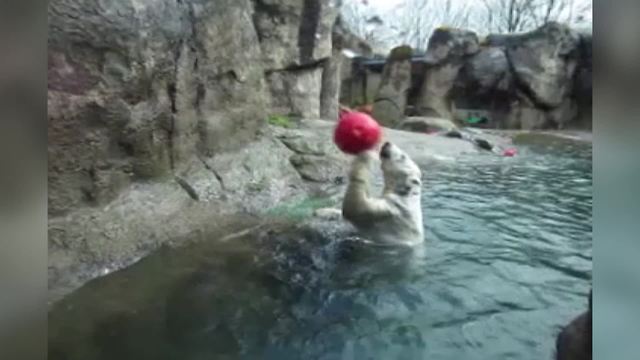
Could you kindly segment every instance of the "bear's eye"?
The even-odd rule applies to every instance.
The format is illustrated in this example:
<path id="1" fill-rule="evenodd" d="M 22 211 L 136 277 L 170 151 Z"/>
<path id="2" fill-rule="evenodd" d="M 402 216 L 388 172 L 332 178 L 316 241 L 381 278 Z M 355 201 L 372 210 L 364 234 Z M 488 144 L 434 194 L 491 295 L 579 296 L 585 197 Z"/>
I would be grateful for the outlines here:
<path id="1" fill-rule="evenodd" d="M 405 155 L 401 155 L 400 159 L 401 161 L 405 161 L 406 160 L 406 156 Z"/>
<path id="2" fill-rule="evenodd" d="M 409 182 L 413 185 L 417 185 L 416 186 L 420 185 L 420 181 L 416 179 L 413 179 Z"/>

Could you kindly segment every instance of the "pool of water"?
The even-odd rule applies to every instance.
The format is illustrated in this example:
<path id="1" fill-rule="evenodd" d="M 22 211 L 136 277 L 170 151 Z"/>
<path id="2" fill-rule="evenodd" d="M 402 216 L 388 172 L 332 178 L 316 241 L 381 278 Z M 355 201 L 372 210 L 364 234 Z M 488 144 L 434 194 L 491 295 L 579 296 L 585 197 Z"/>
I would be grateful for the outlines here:
<path id="1" fill-rule="evenodd" d="M 176 249 L 164 248 L 131 267 L 91 282 L 54 306 L 49 315 L 49 359 L 529 359 L 551 359 L 557 330 L 586 308 L 592 268 L 592 178 L 591 144 L 545 137 L 522 140 L 517 158 L 501 158 L 488 155 L 471 155 L 458 161 L 424 164 L 424 203 L 425 247 L 410 250 L 366 246 L 334 229 L 300 229 L 285 225 L 259 228 L 230 237 L 195 243 Z"/>

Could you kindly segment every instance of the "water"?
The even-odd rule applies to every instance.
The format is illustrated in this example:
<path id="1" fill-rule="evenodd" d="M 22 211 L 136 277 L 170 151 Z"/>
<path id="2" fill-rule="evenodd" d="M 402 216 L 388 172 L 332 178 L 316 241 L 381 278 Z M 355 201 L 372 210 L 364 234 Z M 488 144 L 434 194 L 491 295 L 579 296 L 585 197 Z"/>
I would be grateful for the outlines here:
<path id="1" fill-rule="evenodd" d="M 557 330 L 586 308 L 592 267 L 591 190 L 591 144 L 543 138 L 521 144 L 519 156 L 511 159 L 474 155 L 454 163 L 424 164 L 424 211 L 426 238 L 424 249 L 417 251 L 365 246 L 347 239 L 337 230 L 295 230 L 284 224 L 242 234 L 231 240 L 193 244 L 179 249 L 164 249 L 128 269 L 92 282 L 57 305 L 50 313 L 50 359 L 514 359 L 551 359 Z"/>

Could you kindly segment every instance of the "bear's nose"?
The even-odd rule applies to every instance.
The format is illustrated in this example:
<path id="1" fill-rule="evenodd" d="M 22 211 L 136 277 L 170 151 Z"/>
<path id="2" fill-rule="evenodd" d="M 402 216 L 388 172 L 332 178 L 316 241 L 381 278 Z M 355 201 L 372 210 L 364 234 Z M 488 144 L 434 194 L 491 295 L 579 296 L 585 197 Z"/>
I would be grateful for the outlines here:
<path id="1" fill-rule="evenodd" d="M 381 149 L 380 153 L 380 157 L 383 158 L 389 158 L 390 156 L 390 149 L 391 145 L 389 142 L 385 142 Z"/>

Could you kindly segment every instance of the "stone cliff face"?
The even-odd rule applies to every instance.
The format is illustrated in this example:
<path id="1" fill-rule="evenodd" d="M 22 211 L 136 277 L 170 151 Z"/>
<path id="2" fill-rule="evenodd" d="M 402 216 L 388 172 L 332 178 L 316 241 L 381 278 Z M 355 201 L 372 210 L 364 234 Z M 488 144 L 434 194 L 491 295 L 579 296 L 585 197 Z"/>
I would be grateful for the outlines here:
<path id="1" fill-rule="evenodd" d="M 324 64 L 332 55 L 331 32 L 338 11 L 329 0 L 215 0 L 159 0 L 155 1 L 125 0 L 98 2 L 83 0 L 57 0 L 50 3 L 49 68 L 48 72 L 50 215 L 58 215 L 79 206 L 104 204 L 113 199 L 119 191 L 137 180 L 148 180 L 170 175 L 196 154 L 209 156 L 226 151 L 234 151 L 256 138 L 269 113 L 279 113 L 319 118 Z"/>
<path id="2" fill-rule="evenodd" d="M 338 11 L 331 0 L 115 0 L 111 1 L 55 0 L 49 3 L 48 75 L 50 284 L 54 288 L 77 281 L 68 274 L 86 278 L 105 266 L 119 266 L 176 237 L 202 233 L 202 226 L 233 207 L 251 211 L 300 191 L 307 184 L 288 159 L 296 154 L 268 133 L 267 116 L 274 114 L 313 117 L 338 111 L 327 108 L 338 95 L 332 76 L 340 76 L 332 59 L 332 30 Z"/>
<path id="3" fill-rule="evenodd" d="M 260 42 L 267 79 L 272 96 L 274 110 L 278 113 L 292 116 L 318 118 L 321 113 L 321 103 L 324 62 L 332 57 L 332 30 L 338 14 L 338 9 L 331 0 L 255 0 L 255 12 L 253 18 Z"/>
<path id="4" fill-rule="evenodd" d="M 267 103 L 260 50 L 256 32 L 251 23 L 251 3 L 247 0 L 206 2 L 156 1 L 152 2 L 130 1 L 96 2 L 84 0 L 53 1 L 50 5 L 49 76 L 48 94 L 49 118 L 49 136 L 50 214 L 55 215 L 80 205 L 102 204 L 112 199 L 122 188 L 139 179 L 150 179 L 169 175 L 178 166 L 198 151 L 209 153 L 237 148 L 242 142 L 253 139 L 262 124 L 261 114 Z"/>

